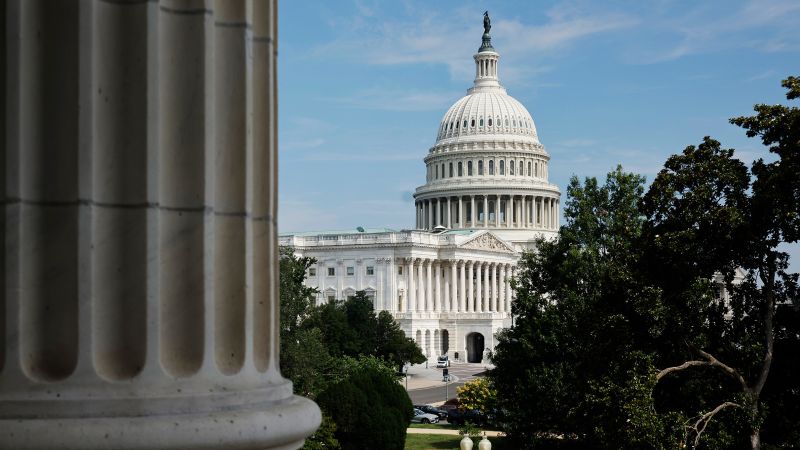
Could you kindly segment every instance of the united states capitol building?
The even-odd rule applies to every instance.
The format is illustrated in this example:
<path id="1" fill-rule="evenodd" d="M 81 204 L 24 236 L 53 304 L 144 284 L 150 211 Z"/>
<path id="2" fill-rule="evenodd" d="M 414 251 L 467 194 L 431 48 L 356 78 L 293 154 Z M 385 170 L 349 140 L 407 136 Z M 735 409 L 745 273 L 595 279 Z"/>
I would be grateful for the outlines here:
<path id="1" fill-rule="evenodd" d="M 316 258 L 317 262 L 309 271 L 306 283 L 318 289 L 318 303 L 350 297 L 362 289 L 373 299 L 375 310 L 391 311 L 407 335 L 415 340 L 431 360 L 442 354 L 461 361 L 480 362 L 495 345 L 494 334 L 500 329 L 511 325 L 511 304 L 514 297 L 509 282 L 522 252 L 533 248 L 536 238 L 555 238 L 559 225 L 560 188 L 548 181 L 549 156 L 539 139 L 532 116 L 520 102 L 507 94 L 498 77 L 499 53 L 492 47 L 489 20 L 485 17 L 482 45 L 474 56 L 475 78 L 473 86 L 447 110 L 436 131 L 436 140 L 425 157 L 426 183 L 415 190 L 415 228 L 411 230 L 372 229 L 284 234 L 279 237 L 280 245 L 293 247 L 298 255 Z"/>

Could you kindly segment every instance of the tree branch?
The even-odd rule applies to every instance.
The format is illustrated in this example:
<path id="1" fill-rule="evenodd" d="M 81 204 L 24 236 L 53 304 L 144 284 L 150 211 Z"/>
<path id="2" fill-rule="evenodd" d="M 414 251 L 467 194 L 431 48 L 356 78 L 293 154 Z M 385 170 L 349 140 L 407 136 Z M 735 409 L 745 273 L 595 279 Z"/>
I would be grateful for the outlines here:
<path id="1" fill-rule="evenodd" d="M 741 407 L 739 404 L 731 402 L 724 402 L 712 410 L 700 416 L 698 420 L 691 426 L 686 426 L 687 430 L 691 430 L 696 433 L 694 441 L 693 448 L 697 448 L 701 437 L 708 424 L 714 416 L 723 409 L 727 407 Z"/>
<path id="2" fill-rule="evenodd" d="M 710 366 L 711 364 L 706 361 L 692 360 L 693 361 L 688 361 L 678 366 L 666 368 L 658 372 L 656 376 L 657 381 L 670 373 L 684 370 L 691 367 L 698 366 Z"/>
<path id="3" fill-rule="evenodd" d="M 737 381 L 738 381 L 742 388 L 745 392 L 749 392 L 749 388 L 746 381 L 743 377 L 739 372 L 727 365 L 718 360 L 710 354 L 698 348 L 695 348 L 696 351 L 708 361 L 709 365 L 713 366 L 718 368 L 729 375 Z"/>

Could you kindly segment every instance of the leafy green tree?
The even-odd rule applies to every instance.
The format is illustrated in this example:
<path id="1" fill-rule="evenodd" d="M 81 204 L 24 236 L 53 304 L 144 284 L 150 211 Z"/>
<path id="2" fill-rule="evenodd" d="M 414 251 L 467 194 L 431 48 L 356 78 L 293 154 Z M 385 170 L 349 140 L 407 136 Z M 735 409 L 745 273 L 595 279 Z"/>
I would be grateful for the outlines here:
<path id="1" fill-rule="evenodd" d="M 413 339 L 408 338 L 390 313 L 386 311 L 381 311 L 378 315 L 377 319 L 376 340 L 376 355 L 381 358 L 391 365 L 399 372 L 405 364 L 409 363 L 414 364 L 420 364 L 426 361 L 426 359 L 420 348 Z"/>
<path id="2" fill-rule="evenodd" d="M 642 208 L 648 219 L 643 235 L 652 264 L 653 278 L 664 291 L 666 300 L 685 320 L 673 329 L 686 343 L 683 354 L 672 359 L 671 365 L 658 373 L 657 380 L 700 368 L 729 380 L 721 399 L 701 402 L 699 418 L 688 426 L 691 444 L 698 445 L 702 434 L 710 421 L 726 410 L 733 409 L 731 420 L 744 415 L 743 429 L 747 431 L 751 449 L 761 449 L 761 430 L 770 413 L 762 397 L 775 357 L 776 337 L 797 341 L 797 324 L 783 318 L 797 305 L 798 274 L 788 272 L 788 255 L 780 246 L 800 239 L 800 111 L 797 107 L 756 105 L 757 116 L 734 118 L 732 122 L 745 128 L 750 137 L 759 136 L 776 158 L 774 162 L 755 161 L 751 171 L 733 155 L 733 150 L 721 148 L 720 143 L 707 137 L 698 147 L 688 146 L 682 154 L 671 157 L 657 177 L 643 201 Z M 800 81 L 791 77 L 782 83 L 789 91 L 786 97 L 790 100 L 800 97 Z M 715 272 L 723 279 L 728 296 L 709 290 L 709 280 Z M 706 295 L 698 295 L 697 285 L 706 279 Z"/>
<path id="3" fill-rule="evenodd" d="M 333 420 L 337 424 L 336 437 L 343 447 L 349 449 L 404 449 L 406 430 L 413 415 L 413 408 L 407 393 L 398 382 L 394 370 L 375 358 L 360 362 L 351 363 L 346 376 L 331 385 L 318 396 L 317 400 L 321 408 L 330 414 Z"/>
<path id="4" fill-rule="evenodd" d="M 511 312 L 515 315 L 515 326 L 499 334 L 493 358 L 496 368 L 489 374 L 496 388 L 499 410 L 508 411 L 503 424 L 511 440 L 520 448 L 529 448 L 547 431 L 575 435 L 601 448 L 659 449 L 675 448 L 677 443 L 670 420 L 657 414 L 651 397 L 653 367 L 652 358 L 657 346 L 657 338 L 663 330 L 665 310 L 658 290 L 644 282 L 636 274 L 643 262 L 635 248 L 644 222 L 637 206 L 644 191 L 644 178 L 618 169 L 608 174 L 604 186 L 591 177 L 582 183 L 574 176 L 568 186 L 564 212 L 565 225 L 561 228 L 558 241 L 537 241 L 538 252 L 524 254 L 519 264 L 520 273 L 512 283 L 517 293 Z M 633 376 L 638 384 L 630 384 Z"/>

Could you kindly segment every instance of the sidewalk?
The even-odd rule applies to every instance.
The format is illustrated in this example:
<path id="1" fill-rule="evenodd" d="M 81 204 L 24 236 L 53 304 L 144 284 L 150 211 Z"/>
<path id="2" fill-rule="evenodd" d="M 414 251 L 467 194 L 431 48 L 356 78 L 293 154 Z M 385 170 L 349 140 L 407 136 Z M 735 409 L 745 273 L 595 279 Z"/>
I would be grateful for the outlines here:
<path id="1" fill-rule="evenodd" d="M 427 434 L 450 435 L 459 435 L 459 431 L 450 429 L 419 428 L 407 428 L 407 434 Z M 496 431 L 481 431 L 481 437 L 485 433 L 489 437 L 505 436 L 504 432 Z"/>
<path id="2" fill-rule="evenodd" d="M 436 366 L 430 365 L 427 369 L 424 363 L 423 364 L 413 365 L 409 367 L 407 375 L 407 390 L 424 389 L 424 388 L 439 387 L 443 385 L 442 376 L 442 370 L 434 367 Z M 452 383 L 458 381 L 458 378 L 454 375 L 450 375 L 450 382 Z M 406 384 L 406 379 L 401 379 L 400 382 L 405 388 Z"/>

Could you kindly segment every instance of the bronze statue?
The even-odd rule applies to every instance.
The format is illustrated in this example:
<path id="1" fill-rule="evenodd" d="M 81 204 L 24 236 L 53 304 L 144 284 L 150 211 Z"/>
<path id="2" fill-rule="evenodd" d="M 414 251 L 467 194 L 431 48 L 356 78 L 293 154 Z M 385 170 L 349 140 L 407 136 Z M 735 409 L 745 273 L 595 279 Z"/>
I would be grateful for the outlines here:
<path id="1" fill-rule="evenodd" d="M 485 11 L 484 14 L 483 24 L 484 28 L 484 33 L 488 35 L 491 28 L 491 20 L 489 16 L 488 11 Z"/>

